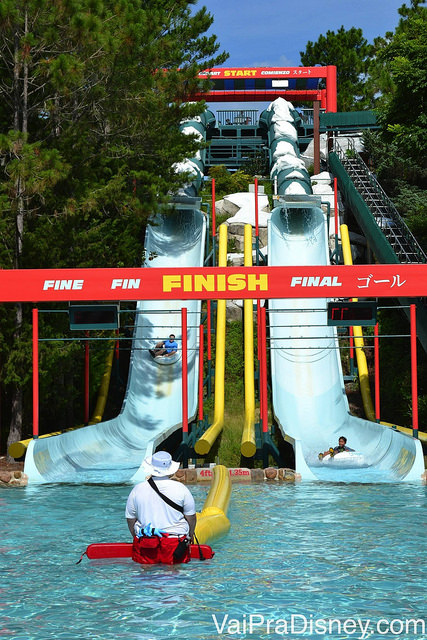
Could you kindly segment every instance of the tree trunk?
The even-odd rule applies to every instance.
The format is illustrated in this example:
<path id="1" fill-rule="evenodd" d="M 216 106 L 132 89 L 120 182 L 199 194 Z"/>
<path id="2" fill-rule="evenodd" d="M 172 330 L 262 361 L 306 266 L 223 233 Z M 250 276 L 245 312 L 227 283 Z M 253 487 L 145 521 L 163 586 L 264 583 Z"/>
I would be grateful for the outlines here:
<path id="1" fill-rule="evenodd" d="M 18 31 L 16 31 L 14 45 L 15 49 L 14 54 L 14 130 L 26 133 L 28 120 L 27 108 L 28 98 L 28 61 L 25 60 L 23 93 L 21 97 L 20 76 L 21 67 L 20 56 L 20 40 Z M 25 186 L 22 178 L 18 176 L 15 183 L 15 196 L 17 205 L 15 227 L 15 241 L 14 268 L 19 270 L 21 260 L 23 245 L 24 221 L 25 206 L 24 195 Z M 11 443 L 22 439 L 23 414 L 23 391 L 21 387 L 16 386 L 12 393 L 11 421 L 7 443 L 7 449 Z M 17 303 L 15 307 L 15 321 L 14 342 L 20 341 L 23 319 L 23 308 L 21 303 Z M 28 32 L 28 20 L 26 11 L 25 18 L 25 31 Z M 8 455 L 8 460 L 14 460 Z"/>
<path id="2" fill-rule="evenodd" d="M 23 391 L 21 387 L 15 387 L 12 396 L 11 419 L 8 439 L 7 442 L 7 450 L 9 445 L 22 439 L 23 413 Z M 14 339 L 17 340 L 20 336 L 22 324 L 22 304 L 18 303 L 16 306 L 15 325 L 15 330 Z M 8 455 L 7 457 L 9 461 L 14 460 Z"/>
<path id="3" fill-rule="evenodd" d="M 19 51 L 19 35 L 17 30 L 14 35 L 14 58 L 13 81 L 14 109 L 13 118 L 13 124 L 14 130 L 18 131 L 20 124 L 19 114 L 20 94 L 20 85 L 19 76 L 20 72 Z"/>
<path id="4" fill-rule="evenodd" d="M 28 83 L 29 65 L 29 61 L 30 49 L 28 44 L 27 44 L 24 51 L 23 72 L 23 80 L 22 103 L 22 132 L 27 135 L 28 129 Z M 25 38 L 28 34 L 28 11 L 26 7 L 25 11 L 24 24 L 24 32 Z"/>
<path id="5" fill-rule="evenodd" d="M 23 411 L 23 392 L 21 388 L 15 388 L 13 392 L 12 401 L 12 410 L 11 421 L 7 443 L 7 449 L 14 442 L 16 442 L 22 439 Z M 7 460 L 10 462 L 14 460 L 11 456 L 7 455 Z"/>

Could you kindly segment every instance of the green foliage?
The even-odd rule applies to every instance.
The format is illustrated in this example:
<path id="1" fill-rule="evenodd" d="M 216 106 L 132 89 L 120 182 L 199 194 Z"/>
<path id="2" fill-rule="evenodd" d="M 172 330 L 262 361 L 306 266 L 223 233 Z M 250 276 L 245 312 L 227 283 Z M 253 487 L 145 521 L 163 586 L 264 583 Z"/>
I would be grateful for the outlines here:
<path id="1" fill-rule="evenodd" d="M 367 132 L 364 137 L 365 148 L 369 155 L 374 170 L 381 184 L 395 203 L 410 228 L 425 250 L 427 243 L 427 198 L 425 190 L 427 185 L 427 144 L 425 102 L 427 84 L 425 73 L 427 58 L 427 8 L 417 0 L 413 0 L 410 7 L 403 5 L 399 11 L 401 18 L 395 32 L 386 34 L 386 38 L 377 40 L 377 63 L 376 70 L 380 66 L 388 79 L 387 88 L 380 97 L 377 105 L 378 119 L 382 127 L 380 132 Z"/>
<path id="2" fill-rule="evenodd" d="M 419 243 L 427 254 L 427 193 L 425 189 L 421 189 L 415 186 L 399 182 L 397 194 L 394 199 L 397 208 L 404 216 L 406 222 Z"/>
<path id="3" fill-rule="evenodd" d="M 229 467 L 240 466 L 241 459 L 240 448 L 242 431 L 244 423 L 244 368 L 243 325 L 240 321 L 227 322 L 226 333 L 225 376 L 225 427 L 209 455 L 207 461 L 216 461 Z M 212 419 L 214 405 L 213 400 L 205 404 L 205 408 Z"/>
<path id="4" fill-rule="evenodd" d="M 225 165 L 218 165 L 210 168 L 209 172 L 209 176 L 211 179 L 215 179 L 215 192 L 216 200 L 220 200 L 225 196 L 234 193 L 243 192 L 247 192 L 249 184 L 253 181 L 253 178 L 242 170 L 232 173 L 227 169 Z M 211 196 L 212 190 L 212 182 L 207 182 L 205 193 L 209 196 Z"/>
<path id="5" fill-rule="evenodd" d="M 337 95 L 338 111 L 346 111 L 357 110 L 371 104 L 372 96 L 367 92 L 366 76 L 373 49 L 364 37 L 361 29 L 352 26 L 348 31 L 342 26 L 337 32 L 327 31 L 326 35 L 321 34 L 316 42 L 308 41 L 305 52 L 300 51 L 301 64 L 305 66 L 326 65 L 337 65 Z"/>
<path id="6" fill-rule="evenodd" d="M 410 427 L 412 423 L 411 382 L 411 363 L 409 343 L 409 337 L 399 338 L 395 337 L 381 340 L 380 348 L 381 412 L 381 419 L 388 422 Z M 380 334 L 392 336 L 408 334 L 408 321 L 402 312 L 385 310 L 379 312 Z M 418 349 L 418 386 L 419 408 L 419 423 L 422 429 L 427 422 L 427 357 L 423 349 Z"/>
<path id="7" fill-rule="evenodd" d="M 202 143 L 179 132 L 180 120 L 200 115 L 206 105 L 191 100 L 192 95 L 210 83 L 198 79 L 198 71 L 223 63 L 227 56 L 219 52 L 216 37 L 204 35 L 214 20 L 205 8 L 194 9 L 195 0 L 164 0 L 148 3 L 141 0 L 28 0 L 21 2 L 2 0 L 0 7 L 0 267 L 90 267 L 131 266 L 140 265 L 145 223 L 185 180 L 174 168 L 174 164 L 194 155 Z M 19 310 L 3 307 L 0 311 L 1 340 L 0 347 L 1 376 L 7 395 L 20 385 L 28 387 L 28 360 L 27 347 L 29 314 L 25 307 L 22 325 Z M 42 362 L 48 415 L 53 417 L 54 379 L 64 379 L 61 395 L 80 401 L 80 393 L 75 391 L 71 363 L 80 356 L 66 343 L 42 351 Z M 63 335 L 61 326 L 56 325 L 57 336 Z"/>
<path id="8" fill-rule="evenodd" d="M 243 323 L 234 321 L 227 323 L 226 333 L 227 337 L 225 355 L 225 360 L 226 364 L 225 371 L 225 394 L 226 400 L 233 401 L 233 398 L 238 395 L 242 396 L 244 389 L 244 348 Z"/>
<path id="9" fill-rule="evenodd" d="M 388 40 L 382 42 L 377 53 L 378 61 L 384 65 L 391 82 L 391 90 L 384 92 L 378 102 L 377 108 L 379 121 L 382 125 L 384 139 L 395 144 L 405 156 L 425 164 L 427 145 L 427 117 L 425 110 L 427 83 L 425 70 L 427 66 L 427 8 L 421 5 L 420 0 L 412 0 L 411 7 L 404 5 L 399 10 L 401 18 L 394 34 L 388 34 Z"/>
<path id="10" fill-rule="evenodd" d="M 268 157 L 266 153 L 259 150 L 256 154 L 244 163 L 242 168 L 245 173 L 252 176 L 269 176 L 269 161 Z"/>

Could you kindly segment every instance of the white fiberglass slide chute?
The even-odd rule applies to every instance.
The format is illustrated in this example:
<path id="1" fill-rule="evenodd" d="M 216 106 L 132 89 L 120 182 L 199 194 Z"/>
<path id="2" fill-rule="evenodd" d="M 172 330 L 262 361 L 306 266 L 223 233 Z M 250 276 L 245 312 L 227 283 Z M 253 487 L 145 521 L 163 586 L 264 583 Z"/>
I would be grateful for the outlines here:
<path id="1" fill-rule="evenodd" d="M 165 367 L 148 353 L 158 341 L 167 339 L 171 333 L 175 334 L 179 350 L 182 345 L 181 322 L 181 307 L 187 307 L 188 385 L 188 416 L 190 420 L 195 416 L 197 408 L 198 374 L 198 347 L 201 301 L 164 301 L 141 301 L 137 303 L 127 389 L 120 415 L 110 420 L 50 437 L 32 440 L 26 453 L 25 470 L 30 483 L 57 482 L 114 482 L 136 481 L 145 478 L 141 465 L 144 458 L 149 455 L 172 433 L 182 426 L 182 359 L 181 354 Z M 200 209 L 200 199 L 195 197 L 203 177 L 203 159 L 197 158 L 176 166 L 176 170 L 187 173 L 191 182 L 171 204 L 174 210 L 166 214 L 159 214 L 146 230 L 144 268 L 203 267 L 204 261 L 207 222 L 205 214 Z M 181 130 L 185 133 L 193 133 L 193 129 L 203 132 L 205 125 L 212 119 L 209 111 L 196 120 L 183 123 Z"/>
<path id="2" fill-rule="evenodd" d="M 269 300 L 271 367 L 273 411 L 284 438 L 294 446 L 296 470 L 305 479 L 366 482 L 373 481 L 419 480 L 424 470 L 424 462 L 421 444 L 418 440 L 379 424 L 350 415 L 342 371 L 338 338 L 336 328 L 327 326 L 327 299 L 299 299 Z M 270 266 L 329 265 L 327 217 L 320 206 L 320 198 L 310 194 L 305 176 L 294 185 L 289 149 L 286 149 L 286 174 L 283 179 L 279 172 L 278 183 L 283 186 L 282 199 L 272 213 L 268 233 L 268 254 Z M 356 451 L 357 456 L 341 461 L 337 458 L 333 463 L 325 464 L 318 459 L 318 453 L 337 445 L 340 435 L 347 437 L 349 446 Z M 275 111 L 273 104 L 270 109 L 275 115 L 269 117 L 276 129 L 281 113 L 288 114 L 282 102 Z M 280 165 L 280 158 L 275 155 L 275 166 Z M 297 161 L 298 172 L 302 168 Z"/>
<path id="3" fill-rule="evenodd" d="M 201 302 L 197 301 L 144 301 L 137 304 L 127 391 L 121 412 L 116 418 L 55 436 L 31 441 L 26 455 L 25 470 L 29 477 L 29 482 L 122 482 L 132 479 L 146 455 L 150 455 L 162 441 L 181 426 L 182 410 L 181 388 L 182 358 L 167 366 L 160 366 L 148 351 L 161 339 L 165 339 L 174 332 L 180 349 L 182 344 L 181 323 L 181 308 L 185 306 L 188 311 L 188 414 L 190 418 L 195 415 L 197 406 L 198 364 L 198 328 Z M 156 218 L 157 225 L 148 226 L 145 247 L 147 256 L 156 254 L 156 258 L 143 265 L 150 268 L 203 266 L 206 225 L 205 215 L 197 208 L 178 208 L 174 213 Z"/>

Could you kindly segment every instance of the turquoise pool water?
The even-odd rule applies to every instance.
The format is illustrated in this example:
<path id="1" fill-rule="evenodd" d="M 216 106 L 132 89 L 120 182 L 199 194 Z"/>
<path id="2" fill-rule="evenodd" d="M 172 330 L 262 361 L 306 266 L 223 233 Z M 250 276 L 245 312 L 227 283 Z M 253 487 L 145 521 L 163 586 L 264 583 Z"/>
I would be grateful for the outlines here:
<path id="1" fill-rule="evenodd" d="M 124 518 L 125 501 L 131 487 L 127 485 L 49 485 L 0 491 L 0 638 L 19 640 L 211 640 L 219 638 L 288 639 L 400 638 L 425 639 L 426 575 L 426 487 L 418 484 L 352 484 L 310 483 L 278 485 L 234 485 L 229 512 L 232 528 L 229 535 L 215 544 L 216 555 L 214 560 L 177 567 L 135 565 L 131 560 L 112 561 L 83 559 L 80 565 L 75 564 L 90 542 L 130 540 Z M 198 508 L 202 507 L 208 488 L 192 487 Z"/>

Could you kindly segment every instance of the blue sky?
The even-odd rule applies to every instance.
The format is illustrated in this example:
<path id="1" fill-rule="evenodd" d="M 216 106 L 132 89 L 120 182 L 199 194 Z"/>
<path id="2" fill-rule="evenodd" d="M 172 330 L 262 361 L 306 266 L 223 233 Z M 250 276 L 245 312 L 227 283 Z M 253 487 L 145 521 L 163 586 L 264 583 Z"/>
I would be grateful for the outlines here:
<path id="1" fill-rule="evenodd" d="M 214 22 L 209 32 L 216 35 L 221 46 L 220 51 L 227 51 L 230 55 L 224 66 L 233 67 L 251 67 L 300 66 L 300 51 L 305 51 L 307 41 L 315 41 L 329 30 L 336 31 L 343 25 L 347 30 L 354 26 L 362 29 L 364 38 L 371 44 L 376 36 L 384 36 L 387 31 L 394 31 L 400 18 L 398 10 L 405 2 L 410 5 L 410 0 L 199 0 L 193 9 L 205 6 L 214 17 Z M 233 108 L 262 109 L 266 106 L 261 103 L 232 104 L 207 102 L 212 110 Z"/>
<path id="2" fill-rule="evenodd" d="M 199 0 L 196 9 L 204 5 L 215 18 L 211 31 L 216 34 L 221 45 L 221 49 L 229 52 L 230 56 L 225 66 L 299 66 L 300 58 L 299 51 L 304 51 L 308 40 L 315 41 L 329 30 L 336 31 L 343 25 L 347 30 L 354 26 L 362 29 L 364 37 L 371 43 L 375 37 L 394 30 L 399 20 L 398 9 L 405 0 Z M 406 4 L 410 4 L 410 0 L 406 0 Z"/>

